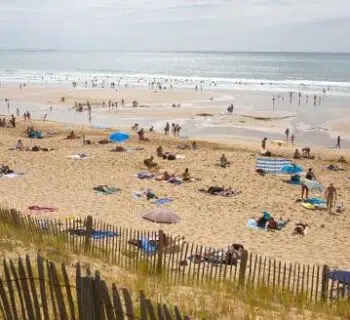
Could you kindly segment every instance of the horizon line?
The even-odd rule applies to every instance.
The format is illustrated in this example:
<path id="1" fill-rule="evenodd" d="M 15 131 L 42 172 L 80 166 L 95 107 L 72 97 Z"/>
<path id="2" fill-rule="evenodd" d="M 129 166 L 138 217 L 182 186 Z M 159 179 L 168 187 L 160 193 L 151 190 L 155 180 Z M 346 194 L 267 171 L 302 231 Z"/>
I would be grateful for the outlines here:
<path id="1" fill-rule="evenodd" d="M 214 53 L 225 54 L 232 54 L 236 53 L 255 54 L 350 54 L 350 52 L 346 52 L 344 51 L 340 52 L 336 51 L 274 51 L 266 50 L 268 51 L 258 50 L 254 50 L 250 51 L 246 50 L 133 50 L 111 49 L 96 49 L 98 50 L 92 49 L 45 49 L 11 48 L 0 48 L 0 52 L 56 52 L 108 52 L 143 53 L 199 53 L 199 54 L 203 53 L 216 54 Z"/>

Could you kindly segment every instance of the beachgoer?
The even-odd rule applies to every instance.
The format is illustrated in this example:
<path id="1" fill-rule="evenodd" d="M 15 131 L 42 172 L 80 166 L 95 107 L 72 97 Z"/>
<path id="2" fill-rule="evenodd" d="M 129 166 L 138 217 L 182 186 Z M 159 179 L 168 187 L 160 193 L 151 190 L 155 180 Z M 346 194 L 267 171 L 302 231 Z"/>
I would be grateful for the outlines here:
<path id="1" fill-rule="evenodd" d="M 341 138 L 339 135 L 337 138 L 337 144 L 336 146 L 339 150 L 341 147 Z"/>
<path id="2" fill-rule="evenodd" d="M 154 127 L 152 125 L 149 130 L 149 132 L 154 132 Z"/>
<path id="3" fill-rule="evenodd" d="M 315 175 L 312 169 L 313 168 L 309 168 L 307 173 L 306 174 L 306 179 L 311 180 L 317 180 Z"/>
<path id="4" fill-rule="evenodd" d="M 291 144 L 294 144 L 295 138 L 294 134 L 292 134 L 291 137 Z"/>
<path id="5" fill-rule="evenodd" d="M 187 167 L 182 175 L 183 181 L 191 181 L 191 177 L 189 171 L 189 170 Z"/>
<path id="6" fill-rule="evenodd" d="M 275 99 L 276 99 L 274 95 L 272 99 L 273 105 L 273 111 L 275 107 Z"/>
<path id="7" fill-rule="evenodd" d="M 302 148 L 303 157 L 308 158 L 310 157 L 310 153 L 311 151 L 310 147 L 304 147 L 306 148 Z"/>
<path id="8" fill-rule="evenodd" d="M 331 212 L 334 203 L 335 205 L 337 198 L 337 192 L 333 184 L 331 183 L 326 190 L 325 195 L 327 203 L 327 207 L 330 214 Z"/>
<path id="9" fill-rule="evenodd" d="M 301 155 L 298 149 L 296 149 L 293 156 L 293 159 L 300 159 L 301 157 Z"/>
<path id="10" fill-rule="evenodd" d="M 176 127 L 175 123 L 172 123 L 171 125 L 172 135 L 175 136 L 176 132 Z"/>
<path id="11" fill-rule="evenodd" d="M 72 130 L 68 136 L 67 135 L 67 139 L 76 139 L 77 137 L 73 130 Z"/>
<path id="12" fill-rule="evenodd" d="M 192 148 L 193 150 L 197 150 L 197 148 L 198 148 L 196 143 L 194 140 L 192 143 Z"/>
<path id="13" fill-rule="evenodd" d="M 16 120 L 13 114 L 12 113 L 11 117 L 10 121 L 9 121 L 13 128 L 17 127 L 16 126 Z"/>
<path id="14" fill-rule="evenodd" d="M 138 123 L 136 123 L 132 126 L 132 130 L 138 130 L 139 126 Z"/>
<path id="15" fill-rule="evenodd" d="M 314 95 L 313 100 L 314 98 L 314 106 L 316 106 L 317 99 L 317 95 Z"/>
<path id="16" fill-rule="evenodd" d="M 154 160 L 153 162 L 154 158 L 152 155 L 151 158 L 145 159 L 143 162 L 144 164 L 148 169 L 155 168 L 158 166 L 156 162 L 155 164 Z"/>
<path id="17" fill-rule="evenodd" d="M 266 146 L 267 139 L 268 138 L 264 137 L 261 144 L 263 150 L 265 150 Z"/>
<path id="18" fill-rule="evenodd" d="M 308 228 L 308 224 L 298 223 L 296 224 L 295 225 L 294 232 L 295 234 L 299 234 L 305 236 L 307 233 Z"/>
<path id="19" fill-rule="evenodd" d="M 289 139 L 289 131 L 290 133 L 289 128 L 286 128 L 285 132 L 286 138 L 287 143 Z"/>
<path id="20" fill-rule="evenodd" d="M 220 167 L 225 168 L 229 165 L 229 162 L 224 154 L 223 153 L 220 159 Z"/>
<path id="21" fill-rule="evenodd" d="M 292 101 L 292 98 L 293 92 L 289 92 L 289 97 L 290 99 L 289 100 L 291 105 Z"/>
<path id="22" fill-rule="evenodd" d="M 159 157 L 163 157 L 163 150 L 162 146 L 158 146 L 157 150 L 156 148 L 157 156 Z"/>
<path id="23" fill-rule="evenodd" d="M 20 150 L 20 151 L 24 150 L 24 148 L 23 143 L 21 139 L 19 139 L 15 147 L 16 150 Z"/>
<path id="24" fill-rule="evenodd" d="M 164 130 L 165 135 L 168 135 L 169 133 L 170 127 L 169 122 L 167 122 L 165 127 Z"/>

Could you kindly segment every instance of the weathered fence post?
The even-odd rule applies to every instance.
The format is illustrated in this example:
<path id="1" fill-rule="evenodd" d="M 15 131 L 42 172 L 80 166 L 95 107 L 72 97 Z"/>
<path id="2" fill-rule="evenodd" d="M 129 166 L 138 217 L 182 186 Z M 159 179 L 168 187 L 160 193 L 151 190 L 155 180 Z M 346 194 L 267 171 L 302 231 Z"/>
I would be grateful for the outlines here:
<path id="1" fill-rule="evenodd" d="M 326 301 L 328 296 L 328 284 L 329 278 L 328 280 L 329 269 L 328 265 L 323 265 L 322 271 L 321 288 L 321 301 Z"/>
<path id="2" fill-rule="evenodd" d="M 91 277 L 87 276 L 88 277 L 80 277 L 79 281 L 81 286 L 81 291 L 76 293 L 79 294 L 79 292 L 81 296 L 77 303 L 81 302 L 81 306 L 78 306 L 78 309 L 82 312 L 79 316 L 79 320 L 97 320 L 95 308 L 95 301 L 93 284 L 93 280 Z"/>
<path id="3" fill-rule="evenodd" d="M 160 274 L 161 274 L 162 270 L 163 252 L 165 244 L 165 239 L 166 235 L 164 234 L 163 230 L 159 230 L 159 245 L 158 252 L 157 269 L 157 273 Z"/>
<path id="4" fill-rule="evenodd" d="M 247 250 L 243 250 L 242 255 L 240 262 L 239 273 L 239 280 L 238 278 L 239 287 L 244 288 L 245 283 L 246 271 L 247 264 L 248 258 L 248 252 Z"/>
<path id="5" fill-rule="evenodd" d="M 93 229 L 93 221 L 92 216 L 88 216 L 86 222 L 85 242 L 85 244 L 84 248 L 85 252 L 88 252 L 90 250 L 91 244 L 91 236 Z"/>

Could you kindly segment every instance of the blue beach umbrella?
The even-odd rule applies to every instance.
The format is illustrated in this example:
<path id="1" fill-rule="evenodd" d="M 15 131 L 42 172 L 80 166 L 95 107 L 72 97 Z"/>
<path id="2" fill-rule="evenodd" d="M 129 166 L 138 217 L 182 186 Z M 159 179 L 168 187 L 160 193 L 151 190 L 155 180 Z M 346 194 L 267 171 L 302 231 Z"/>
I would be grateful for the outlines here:
<path id="1" fill-rule="evenodd" d="M 303 167 L 302 167 L 298 165 L 293 164 L 290 164 L 286 165 L 281 168 L 281 172 L 285 174 L 297 175 L 302 173 L 304 172 Z"/>
<path id="2" fill-rule="evenodd" d="M 129 140 L 130 136 L 128 133 L 120 132 L 114 132 L 109 136 L 109 140 L 113 141 L 111 142 L 121 143 L 126 141 Z"/>

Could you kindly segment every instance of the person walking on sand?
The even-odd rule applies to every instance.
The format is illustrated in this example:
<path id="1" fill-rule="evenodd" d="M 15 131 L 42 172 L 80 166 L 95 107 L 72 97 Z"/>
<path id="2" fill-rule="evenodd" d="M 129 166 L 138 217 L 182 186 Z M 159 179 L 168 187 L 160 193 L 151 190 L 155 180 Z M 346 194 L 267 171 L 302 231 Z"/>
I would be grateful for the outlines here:
<path id="1" fill-rule="evenodd" d="M 287 143 L 289 140 L 289 132 L 290 134 L 289 128 L 286 128 L 285 132 L 286 138 Z"/>
<path id="2" fill-rule="evenodd" d="M 329 212 L 330 214 L 334 203 L 335 205 L 337 198 L 337 192 L 333 184 L 331 182 L 330 184 L 326 190 L 325 195 L 327 203 L 327 208 Z"/>
<path id="3" fill-rule="evenodd" d="M 295 138 L 294 134 L 292 134 L 291 137 L 291 144 L 294 144 Z"/>
<path id="4" fill-rule="evenodd" d="M 339 150 L 341 147 L 341 138 L 339 135 L 337 138 L 337 142 L 336 146 Z"/>
<path id="5" fill-rule="evenodd" d="M 164 130 L 164 134 L 167 135 L 169 134 L 170 127 L 169 122 L 167 122 L 165 127 Z"/>
<path id="6" fill-rule="evenodd" d="M 276 99 L 274 95 L 272 99 L 273 107 L 273 111 L 275 108 L 275 99 Z"/>
<path id="7" fill-rule="evenodd" d="M 314 95 L 314 105 L 316 108 L 317 96 L 317 95 Z"/>
<path id="8" fill-rule="evenodd" d="M 289 93 L 289 101 L 291 105 L 292 103 L 292 94 L 294 93 L 290 92 Z"/>
<path id="9" fill-rule="evenodd" d="M 262 140 L 261 146 L 263 151 L 264 149 L 265 151 L 267 139 L 265 136 Z"/>

